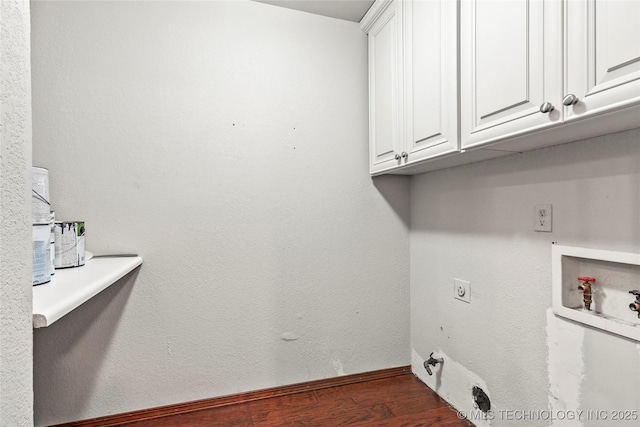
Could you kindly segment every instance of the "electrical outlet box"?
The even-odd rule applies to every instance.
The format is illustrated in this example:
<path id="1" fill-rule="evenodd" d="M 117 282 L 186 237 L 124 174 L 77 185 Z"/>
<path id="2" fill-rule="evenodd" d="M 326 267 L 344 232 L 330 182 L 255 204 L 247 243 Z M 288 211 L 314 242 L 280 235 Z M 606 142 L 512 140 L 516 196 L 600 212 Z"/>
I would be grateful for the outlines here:
<path id="1" fill-rule="evenodd" d="M 547 232 L 552 232 L 552 204 L 540 204 L 534 206 L 534 231 Z"/>
<path id="2" fill-rule="evenodd" d="M 459 279 L 454 279 L 454 298 L 465 302 L 470 304 L 470 282 Z"/>

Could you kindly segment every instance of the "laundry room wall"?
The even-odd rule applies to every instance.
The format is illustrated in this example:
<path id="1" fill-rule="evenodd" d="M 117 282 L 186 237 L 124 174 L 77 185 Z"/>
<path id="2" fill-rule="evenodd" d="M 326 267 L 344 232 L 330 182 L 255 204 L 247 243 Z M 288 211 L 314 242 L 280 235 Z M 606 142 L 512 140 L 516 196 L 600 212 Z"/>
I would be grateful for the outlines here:
<path id="1" fill-rule="evenodd" d="M 34 332 L 35 424 L 45 425 L 409 364 L 409 299 L 408 179 L 388 176 L 372 181 L 368 173 L 367 41 L 358 24 L 248 1 L 176 2 L 36 2 L 32 3 L 34 143 L 34 164 L 49 168 L 52 202 L 58 218 L 86 221 L 87 249 L 96 254 L 139 253 L 145 260 L 141 268 L 51 326 Z"/>
<path id="2" fill-rule="evenodd" d="M 640 130 L 629 131 L 416 176 L 411 183 L 411 320 L 412 364 L 419 377 L 457 407 L 472 417 L 481 414 L 473 407 L 472 388 L 479 385 L 491 399 L 492 418 L 472 420 L 479 425 L 505 426 L 519 424 L 530 426 L 567 425 L 599 426 L 632 424 L 634 420 L 615 419 L 617 413 L 640 416 L 640 344 L 627 338 L 558 317 L 551 311 L 551 243 L 640 254 Z M 534 232 L 534 206 L 538 204 L 552 204 L 552 232 Z M 470 282 L 470 304 L 453 298 L 455 278 Z M 445 360 L 431 377 L 421 365 L 431 352 Z M 636 314 L 628 310 L 630 321 Z"/>

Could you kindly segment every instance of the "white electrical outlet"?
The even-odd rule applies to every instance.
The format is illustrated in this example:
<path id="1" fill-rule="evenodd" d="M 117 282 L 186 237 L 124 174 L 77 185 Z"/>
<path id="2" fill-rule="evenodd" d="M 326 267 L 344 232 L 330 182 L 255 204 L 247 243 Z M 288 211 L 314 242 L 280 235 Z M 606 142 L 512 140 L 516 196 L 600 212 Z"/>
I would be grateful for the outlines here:
<path id="1" fill-rule="evenodd" d="M 454 298 L 465 302 L 470 303 L 470 282 L 459 279 L 454 279 Z"/>
<path id="2" fill-rule="evenodd" d="M 534 206 L 534 231 L 548 232 L 552 231 L 552 204 L 541 204 Z"/>

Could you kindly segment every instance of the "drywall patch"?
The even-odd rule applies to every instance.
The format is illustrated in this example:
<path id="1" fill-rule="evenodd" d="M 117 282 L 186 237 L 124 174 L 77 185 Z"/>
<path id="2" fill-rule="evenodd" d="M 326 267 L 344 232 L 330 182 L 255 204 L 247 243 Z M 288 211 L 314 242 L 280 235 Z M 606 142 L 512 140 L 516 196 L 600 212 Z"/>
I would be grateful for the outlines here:
<path id="1" fill-rule="evenodd" d="M 337 375 L 341 376 L 345 375 L 344 368 L 344 367 L 341 361 L 339 360 L 333 360 L 332 363 L 333 366 L 335 371 L 336 371 Z"/>
<path id="2" fill-rule="evenodd" d="M 485 414 L 476 406 L 472 394 L 474 387 L 480 388 L 489 395 L 487 384 L 479 376 L 453 360 L 440 350 L 434 351 L 434 357 L 442 358 L 444 362 L 433 369 L 433 375 L 429 376 L 423 366 L 425 360 L 412 348 L 412 370 L 415 376 L 423 382 L 456 409 L 460 418 L 465 417 L 478 427 L 490 426 L 494 414 L 490 412 Z"/>
<path id="3" fill-rule="evenodd" d="M 283 333 L 282 332 L 281 338 L 282 340 L 290 342 L 291 341 L 295 341 L 299 339 L 299 335 L 293 332 L 288 331 Z"/>
<path id="4" fill-rule="evenodd" d="M 584 364 L 582 350 L 584 339 L 584 327 L 557 317 L 550 307 L 547 311 L 547 325 L 546 329 L 547 337 L 549 384 L 549 408 L 552 413 L 580 410 L 581 390 L 581 385 L 584 375 Z M 551 426 L 560 424 L 564 421 L 552 420 Z"/>

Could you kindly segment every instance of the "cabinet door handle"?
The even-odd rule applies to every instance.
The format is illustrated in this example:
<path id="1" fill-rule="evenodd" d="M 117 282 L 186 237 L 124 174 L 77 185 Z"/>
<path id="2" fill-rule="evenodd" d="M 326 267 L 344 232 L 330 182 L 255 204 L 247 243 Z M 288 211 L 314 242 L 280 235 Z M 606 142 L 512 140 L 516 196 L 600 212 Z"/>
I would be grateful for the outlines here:
<path id="1" fill-rule="evenodd" d="M 395 160 L 400 160 L 401 157 L 400 154 L 396 153 L 395 156 Z"/>
<path id="2" fill-rule="evenodd" d="M 554 110 L 554 106 L 549 102 L 544 102 L 540 107 L 540 112 L 544 114 L 549 113 Z"/>
<path id="3" fill-rule="evenodd" d="M 401 157 L 406 159 L 408 156 L 409 155 L 405 152 L 402 152 Z"/>
<path id="4" fill-rule="evenodd" d="M 572 94 L 569 94 L 565 96 L 562 101 L 563 105 L 568 106 L 570 106 L 576 104 L 579 100 L 579 99 L 576 95 Z"/>

